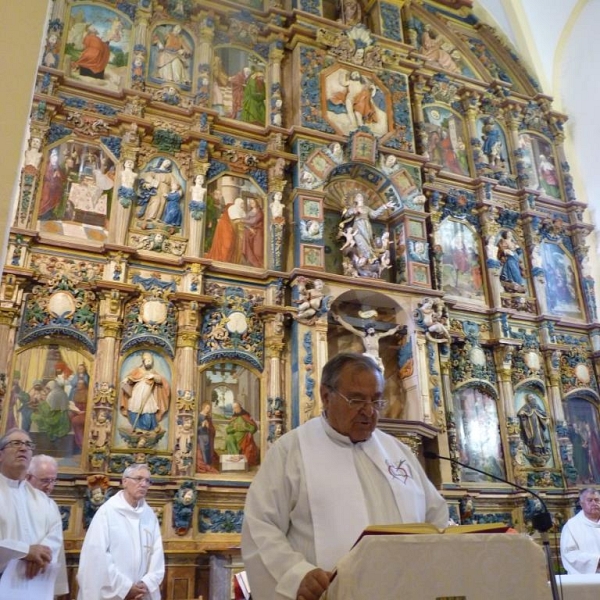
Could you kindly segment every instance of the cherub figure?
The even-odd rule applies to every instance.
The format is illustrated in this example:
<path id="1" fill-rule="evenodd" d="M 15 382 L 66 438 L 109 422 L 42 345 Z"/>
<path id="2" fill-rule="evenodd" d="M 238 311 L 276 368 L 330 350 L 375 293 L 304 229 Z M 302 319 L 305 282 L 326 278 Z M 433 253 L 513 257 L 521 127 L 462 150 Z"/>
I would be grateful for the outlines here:
<path id="1" fill-rule="evenodd" d="M 344 252 L 343 251 L 355 245 L 356 243 L 354 238 L 358 232 L 358 228 L 351 227 L 344 230 L 338 232 L 338 237 L 345 240 L 343 245 L 341 246 L 340 251 Z"/>
<path id="2" fill-rule="evenodd" d="M 297 287 L 299 294 L 299 298 L 293 302 L 298 303 L 298 311 L 296 315 L 297 320 L 302 321 L 307 321 L 316 316 L 321 311 L 324 297 L 324 282 L 316 278 L 312 284 L 304 278 L 298 278 Z"/>

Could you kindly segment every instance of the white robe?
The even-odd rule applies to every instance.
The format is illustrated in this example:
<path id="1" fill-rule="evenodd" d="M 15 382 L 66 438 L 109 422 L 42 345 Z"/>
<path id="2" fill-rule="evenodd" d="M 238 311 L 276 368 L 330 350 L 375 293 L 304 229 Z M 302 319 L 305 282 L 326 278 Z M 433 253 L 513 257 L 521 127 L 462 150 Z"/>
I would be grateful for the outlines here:
<path id="1" fill-rule="evenodd" d="M 352 443 L 349 438 L 338 433 L 321 416 L 284 435 L 269 449 L 247 495 L 242 533 L 242 554 L 253 596 L 260 600 L 295 600 L 299 585 L 305 574 L 318 566 L 327 569 L 347 552 L 366 524 L 384 524 L 421 521 L 431 522 L 438 527 L 447 527 L 448 511 L 446 503 L 427 478 L 417 459 L 407 446 L 377 429 L 367 442 Z M 320 454 L 323 462 L 315 469 L 329 474 L 315 498 L 314 490 L 310 499 L 309 482 L 306 473 L 300 439 L 303 428 L 309 428 L 313 455 Z M 315 523 L 324 537 L 336 538 L 334 547 L 325 549 L 327 564 L 319 563 L 315 539 Z M 344 523 L 344 533 L 340 536 L 339 523 L 329 523 L 328 506 L 340 507 L 340 512 L 359 517 Z M 344 460 L 350 474 L 342 479 L 327 464 L 327 457 L 334 455 L 338 464 Z M 385 463 L 389 447 L 395 450 L 391 466 Z M 390 470 L 402 462 L 403 471 L 394 471 L 399 477 L 393 477 Z M 339 547 L 338 538 L 345 538 L 345 547 Z M 315 519 L 315 506 L 323 505 Z M 405 480 L 404 473 L 411 473 Z M 408 498 L 414 494 L 414 502 Z"/>
<path id="2" fill-rule="evenodd" d="M 45 545 L 51 549 L 53 562 L 57 562 L 63 543 L 62 520 L 56 503 L 40 491 L 32 487 L 28 482 L 12 480 L 0 474 L 0 573 L 3 572 L 10 560 L 24 558 L 29 552 L 30 545 Z M 63 592 L 55 587 L 55 595 Z"/>
<path id="3" fill-rule="evenodd" d="M 122 490 L 102 505 L 93 518 L 88 530 L 82 547 L 77 578 L 79 585 L 78 600 L 123 600 L 133 585 L 141 580 L 149 588 L 149 594 L 144 595 L 144 600 L 160 600 L 160 585 L 165 573 L 164 555 L 159 523 L 152 510 L 144 500 L 135 509 L 126 500 Z"/>
<path id="4" fill-rule="evenodd" d="M 600 555 L 600 522 L 594 522 L 585 517 L 583 510 L 567 521 L 562 530 L 560 544 L 561 558 L 563 565 L 569 574 L 592 574 L 597 572 Z"/>

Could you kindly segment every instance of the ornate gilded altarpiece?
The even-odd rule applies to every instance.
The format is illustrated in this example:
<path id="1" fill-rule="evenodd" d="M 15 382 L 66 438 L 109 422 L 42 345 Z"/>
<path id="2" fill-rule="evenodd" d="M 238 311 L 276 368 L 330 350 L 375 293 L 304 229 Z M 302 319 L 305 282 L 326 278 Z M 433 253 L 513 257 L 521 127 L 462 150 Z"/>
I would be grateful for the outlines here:
<path id="1" fill-rule="evenodd" d="M 232 573 L 242 567 L 239 548 L 245 493 L 269 446 L 284 433 L 320 413 L 319 373 L 327 357 L 345 349 L 370 353 L 383 368 L 390 405 L 381 427 L 408 443 L 417 455 L 430 448 L 544 495 L 558 528 L 571 513 L 578 487 L 600 482 L 599 389 L 600 328 L 589 265 L 585 205 L 576 199 L 564 150 L 564 121 L 512 50 L 472 14 L 470 0 L 105 0 L 54 0 L 42 49 L 0 297 L 0 371 L 3 431 L 16 425 L 29 431 L 40 451 L 57 457 L 61 477 L 54 494 L 63 514 L 72 588 L 78 552 L 94 509 L 118 488 L 120 475 L 129 463 L 148 462 L 154 478 L 148 499 L 161 519 L 167 559 L 166 598 L 230 598 Z M 508 486 L 466 469 L 433 463 L 426 465 L 449 502 L 456 522 L 504 521 L 528 531 L 536 505 Z"/>

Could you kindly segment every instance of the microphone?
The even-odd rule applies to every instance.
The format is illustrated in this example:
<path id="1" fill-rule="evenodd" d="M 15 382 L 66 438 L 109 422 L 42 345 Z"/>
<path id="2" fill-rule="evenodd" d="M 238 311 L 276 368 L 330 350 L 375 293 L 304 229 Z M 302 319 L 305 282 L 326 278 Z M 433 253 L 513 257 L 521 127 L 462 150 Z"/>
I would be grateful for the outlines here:
<path id="1" fill-rule="evenodd" d="M 477 472 L 490 478 L 507 484 L 517 489 L 524 491 L 533 496 L 540 502 L 543 510 L 533 515 L 532 516 L 532 524 L 535 530 L 541 533 L 546 533 L 551 529 L 553 524 L 551 515 L 547 508 L 546 503 L 537 493 L 532 490 L 505 479 L 462 462 L 456 459 L 444 456 L 432 451 L 423 451 L 424 458 L 446 460 L 452 463 L 459 465 L 464 468 Z"/>
<path id="2" fill-rule="evenodd" d="M 541 535 L 542 543 L 546 559 L 552 596 L 553 600 L 559 600 L 560 597 L 555 577 L 551 549 L 550 550 L 548 531 L 553 527 L 552 518 L 544 500 L 537 493 L 532 490 L 500 477 L 464 463 L 456 459 L 444 456 L 432 451 L 423 451 L 424 458 L 446 460 L 462 467 L 482 474 L 490 478 L 507 484 L 514 488 L 524 491 L 533 496 L 539 501 L 542 507 L 542 511 L 532 515 L 532 525 Z"/>

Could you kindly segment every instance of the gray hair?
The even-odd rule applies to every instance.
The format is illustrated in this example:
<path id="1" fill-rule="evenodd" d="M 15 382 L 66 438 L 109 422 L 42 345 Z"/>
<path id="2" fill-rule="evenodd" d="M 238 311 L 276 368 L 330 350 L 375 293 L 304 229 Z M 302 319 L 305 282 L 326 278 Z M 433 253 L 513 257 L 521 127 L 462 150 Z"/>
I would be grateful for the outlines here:
<path id="1" fill-rule="evenodd" d="M 47 455 L 43 454 L 39 454 L 32 457 L 27 473 L 30 474 L 34 474 L 37 470 L 45 465 L 50 465 L 58 471 L 58 463 L 54 457 Z"/>
<path id="2" fill-rule="evenodd" d="M 596 494 L 600 493 L 597 489 L 590 487 L 588 487 L 581 490 L 578 499 L 580 503 L 583 500 L 585 496 L 592 494 Z"/>
<path id="3" fill-rule="evenodd" d="M 31 442 L 31 438 L 29 433 L 23 429 L 15 427 L 8 430 L 0 439 L 0 450 L 3 450 L 7 444 L 9 440 L 8 438 L 14 433 L 19 432 L 25 434 Z"/>
<path id="4" fill-rule="evenodd" d="M 136 463 L 129 466 L 124 470 L 123 474 L 122 479 L 129 478 L 142 469 L 147 469 L 150 473 L 150 469 L 148 465 L 144 463 L 138 464 L 140 463 Z"/>
<path id="5" fill-rule="evenodd" d="M 375 361 L 369 356 L 364 354 L 349 352 L 344 352 L 336 355 L 328 361 L 322 369 L 321 380 L 321 385 L 332 389 L 336 388 L 342 371 L 347 365 L 351 365 L 358 372 L 370 371 L 383 381 L 383 376 L 381 371 Z"/>

